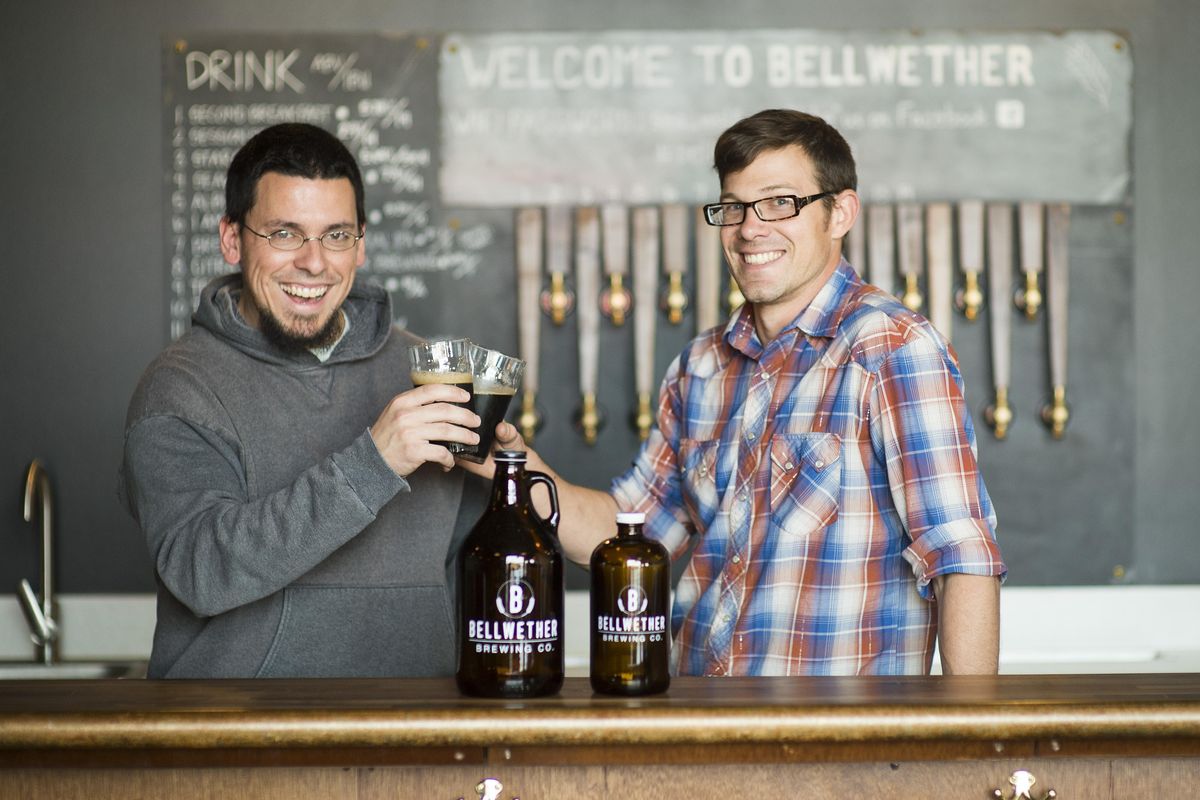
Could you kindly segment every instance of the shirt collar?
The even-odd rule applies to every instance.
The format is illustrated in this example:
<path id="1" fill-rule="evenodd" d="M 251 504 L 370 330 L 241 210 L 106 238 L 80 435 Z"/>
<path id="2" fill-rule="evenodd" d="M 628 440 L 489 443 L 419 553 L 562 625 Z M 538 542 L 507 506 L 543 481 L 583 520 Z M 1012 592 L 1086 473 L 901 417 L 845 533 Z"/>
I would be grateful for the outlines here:
<path id="1" fill-rule="evenodd" d="M 810 336 L 828 338 L 833 338 L 844 314 L 848 297 L 861 286 L 862 280 L 843 257 L 830 277 L 809 305 L 780 331 L 780 337 L 795 328 Z M 744 304 L 726 326 L 724 338 L 730 346 L 752 358 L 757 358 L 763 350 L 763 344 L 759 341 L 754 324 L 753 312 L 748 304 Z"/>

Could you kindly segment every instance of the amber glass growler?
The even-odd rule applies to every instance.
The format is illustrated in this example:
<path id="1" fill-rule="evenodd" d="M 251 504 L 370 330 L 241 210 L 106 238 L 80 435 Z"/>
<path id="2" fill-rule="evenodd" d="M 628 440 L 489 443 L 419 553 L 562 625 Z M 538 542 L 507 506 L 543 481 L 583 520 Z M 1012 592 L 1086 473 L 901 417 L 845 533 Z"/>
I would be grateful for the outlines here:
<path id="1" fill-rule="evenodd" d="M 456 681 L 463 694 L 486 697 L 521 698 L 552 694 L 560 690 L 564 679 L 563 623 L 564 593 L 563 558 L 557 535 L 559 508 L 555 484 L 546 474 L 525 471 L 526 455 L 523 451 L 501 450 L 494 454 L 496 468 L 488 508 L 468 535 L 459 551 L 457 588 L 458 596 L 459 649 Z M 540 482 L 549 490 L 552 512 L 548 518 L 540 518 L 531 503 L 530 488 Z"/>
<path id="2" fill-rule="evenodd" d="M 643 536 L 644 515 L 640 513 L 617 513 L 617 535 L 597 545 L 590 559 L 591 589 L 591 637 L 590 678 L 593 691 L 621 695 L 640 695 L 665 691 L 669 686 L 670 628 L 670 561 L 664 546 Z"/>

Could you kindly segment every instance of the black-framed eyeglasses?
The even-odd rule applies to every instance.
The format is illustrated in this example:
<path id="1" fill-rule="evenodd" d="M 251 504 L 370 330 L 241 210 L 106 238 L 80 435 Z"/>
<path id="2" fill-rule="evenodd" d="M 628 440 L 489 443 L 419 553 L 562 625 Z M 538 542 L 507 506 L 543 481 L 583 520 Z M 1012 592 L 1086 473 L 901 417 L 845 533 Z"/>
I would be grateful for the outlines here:
<path id="1" fill-rule="evenodd" d="M 355 234 L 352 230 L 340 229 L 329 231 L 319 236 L 306 237 L 296 231 L 283 228 L 268 234 L 262 234 L 250 228 L 243 223 L 242 227 L 249 232 L 268 241 L 269 245 L 275 249 L 285 251 L 292 251 L 299 250 L 309 241 L 318 241 L 323 248 L 335 252 L 343 252 L 354 247 L 364 234 Z"/>
<path id="2" fill-rule="evenodd" d="M 834 192 L 824 192 L 803 197 L 792 195 L 785 195 L 763 198 L 749 203 L 735 202 L 724 202 L 708 204 L 703 207 L 706 221 L 711 226 L 726 226 L 740 224 L 745 220 L 747 208 L 752 208 L 759 219 L 765 222 L 779 221 L 797 216 L 804 207 L 818 200 L 833 196 Z"/>

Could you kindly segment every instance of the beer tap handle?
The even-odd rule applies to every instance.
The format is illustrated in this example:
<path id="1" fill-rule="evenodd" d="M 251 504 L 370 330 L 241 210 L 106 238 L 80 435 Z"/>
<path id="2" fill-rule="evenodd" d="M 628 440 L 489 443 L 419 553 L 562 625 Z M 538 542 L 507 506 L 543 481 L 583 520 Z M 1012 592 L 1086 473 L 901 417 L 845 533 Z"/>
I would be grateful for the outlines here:
<path id="1" fill-rule="evenodd" d="M 980 201 L 962 201 L 958 208 L 959 260 L 964 279 L 964 287 L 956 292 L 955 301 L 956 307 L 961 311 L 968 321 L 976 321 L 984 300 L 978 276 L 983 272 L 984 260 L 984 238 L 983 234 L 984 214 L 984 204 Z"/>
<path id="2" fill-rule="evenodd" d="M 601 423 L 597 403 L 600 320 L 599 295 L 600 271 L 600 231 L 598 211 L 594 208 L 587 207 L 576 210 L 575 263 L 579 304 L 578 324 L 579 336 L 579 387 L 583 406 L 576 416 L 576 423 L 588 445 L 595 444 Z"/>
<path id="3" fill-rule="evenodd" d="M 696 329 L 698 333 L 705 331 L 719 324 L 721 315 L 720 302 L 720 288 L 723 258 L 718 227 L 707 225 L 702 207 L 697 210 L 695 225 L 696 251 L 696 285 L 695 289 L 696 303 Z"/>
<path id="4" fill-rule="evenodd" d="M 890 204 L 874 204 L 867 207 L 867 255 L 871 283 L 890 294 L 894 293 L 895 255 L 895 228 L 894 207 Z"/>
<path id="5" fill-rule="evenodd" d="M 1011 312 L 1005 301 L 991 304 L 992 312 L 989 316 L 992 352 L 993 382 L 995 389 L 995 403 L 985 411 L 985 419 L 992 426 L 997 439 L 1004 440 L 1015 418 L 1007 400 L 1011 376 Z M 987 205 L 988 273 L 993 297 L 1007 298 L 1011 290 L 1012 274 L 1012 208 L 1006 204 L 999 203 Z"/>
<path id="6" fill-rule="evenodd" d="M 663 305 L 668 314 L 668 321 L 672 324 L 677 325 L 682 323 L 684 312 L 688 305 L 688 297 L 684 289 L 683 277 L 687 270 L 688 224 L 686 206 L 678 204 L 669 204 L 662 207 L 662 239 L 663 261 L 668 280 L 668 286 L 663 301 Z"/>
<path id="7" fill-rule="evenodd" d="M 950 203 L 931 203 L 926 208 L 926 221 L 928 264 L 928 311 L 930 322 L 948 340 L 952 339 L 953 306 L 953 248 L 952 209 Z"/>
<path id="8" fill-rule="evenodd" d="M 1056 440 L 1064 436 L 1070 413 L 1066 398 L 1068 343 L 1069 236 L 1070 216 L 1070 205 L 1056 204 L 1047 209 L 1048 232 L 1047 265 L 1048 322 L 1050 345 L 1050 367 L 1053 396 L 1051 403 L 1042 409 L 1041 416 Z"/>
<path id="9" fill-rule="evenodd" d="M 1025 286 L 1014 294 L 1014 302 L 1018 309 L 1023 310 L 1027 319 L 1032 321 L 1036 318 L 1043 302 L 1043 297 L 1039 285 L 1039 276 L 1043 270 L 1043 257 L 1045 245 L 1044 228 L 1045 209 L 1043 203 L 1031 202 L 1024 202 L 1019 205 L 1020 241 L 1020 265 L 1025 277 Z"/>
<path id="10" fill-rule="evenodd" d="M 641 411 L 644 397 L 646 408 L 654 380 L 654 363 L 657 307 L 655 302 L 660 262 L 659 231 L 659 211 L 654 206 L 635 209 L 633 219 L 634 240 L 633 259 L 633 270 L 635 283 L 634 333 L 635 361 L 635 384 L 639 402 L 639 411 L 636 416 L 639 435 L 644 440 L 649 435 L 649 423 L 643 424 Z"/>
<path id="11" fill-rule="evenodd" d="M 902 203 L 897 208 L 899 228 L 899 266 L 905 280 L 905 290 L 901 301 L 913 311 L 919 311 L 924 301 L 920 288 L 919 278 L 923 268 L 924 256 L 924 236 L 922 214 L 920 205 L 915 203 Z"/>
<path id="12" fill-rule="evenodd" d="M 541 278 L 543 235 L 543 216 L 540 208 L 522 208 L 517 211 L 516 236 L 518 287 L 517 295 L 520 355 L 527 364 L 523 381 L 522 412 L 518 420 L 518 426 L 527 443 L 531 443 L 541 422 L 536 406 L 536 396 L 539 390 L 540 346 L 540 315 L 538 311 L 538 300 Z"/>
<path id="13" fill-rule="evenodd" d="M 608 277 L 608 285 L 600 297 L 600 310 L 616 326 L 622 326 L 632 306 L 632 297 L 624 282 L 629 270 L 629 252 L 628 211 L 626 207 L 618 204 L 607 204 L 601 210 L 603 268 Z"/>
<path id="14" fill-rule="evenodd" d="M 559 206 L 550 206 L 546 214 L 547 240 L 546 266 L 550 277 L 550 288 L 541 295 L 541 304 L 543 311 L 548 314 L 555 325 L 562 325 L 574 306 L 574 295 L 567 285 L 567 277 L 570 267 L 571 218 L 569 209 Z"/>

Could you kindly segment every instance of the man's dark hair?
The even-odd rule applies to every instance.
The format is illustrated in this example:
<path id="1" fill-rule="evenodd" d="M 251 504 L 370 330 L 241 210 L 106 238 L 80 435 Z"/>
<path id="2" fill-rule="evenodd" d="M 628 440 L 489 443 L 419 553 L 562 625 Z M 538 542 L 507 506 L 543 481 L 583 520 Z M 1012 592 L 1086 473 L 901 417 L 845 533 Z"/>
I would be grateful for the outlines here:
<path id="1" fill-rule="evenodd" d="M 786 109 L 772 109 L 759 112 L 736 123 L 719 136 L 714 151 L 714 165 L 722 185 L 728 175 L 746 169 L 761 153 L 798 145 L 811 161 L 819 191 L 836 193 L 846 189 L 857 189 L 857 179 L 854 159 L 849 145 L 838 131 L 819 117 L 799 111 Z M 832 199 L 826 198 L 826 208 L 832 207 Z"/>
<path id="2" fill-rule="evenodd" d="M 226 215 L 231 222 L 241 225 L 256 199 L 256 190 L 260 177 L 269 172 L 310 179 L 348 179 L 353 186 L 356 203 L 357 225 L 361 228 L 365 221 L 364 186 L 359 168 L 353 156 L 339 139 L 322 128 L 302 123 L 283 123 L 266 128 L 249 139 L 234 156 L 228 168 L 225 187 Z"/>

